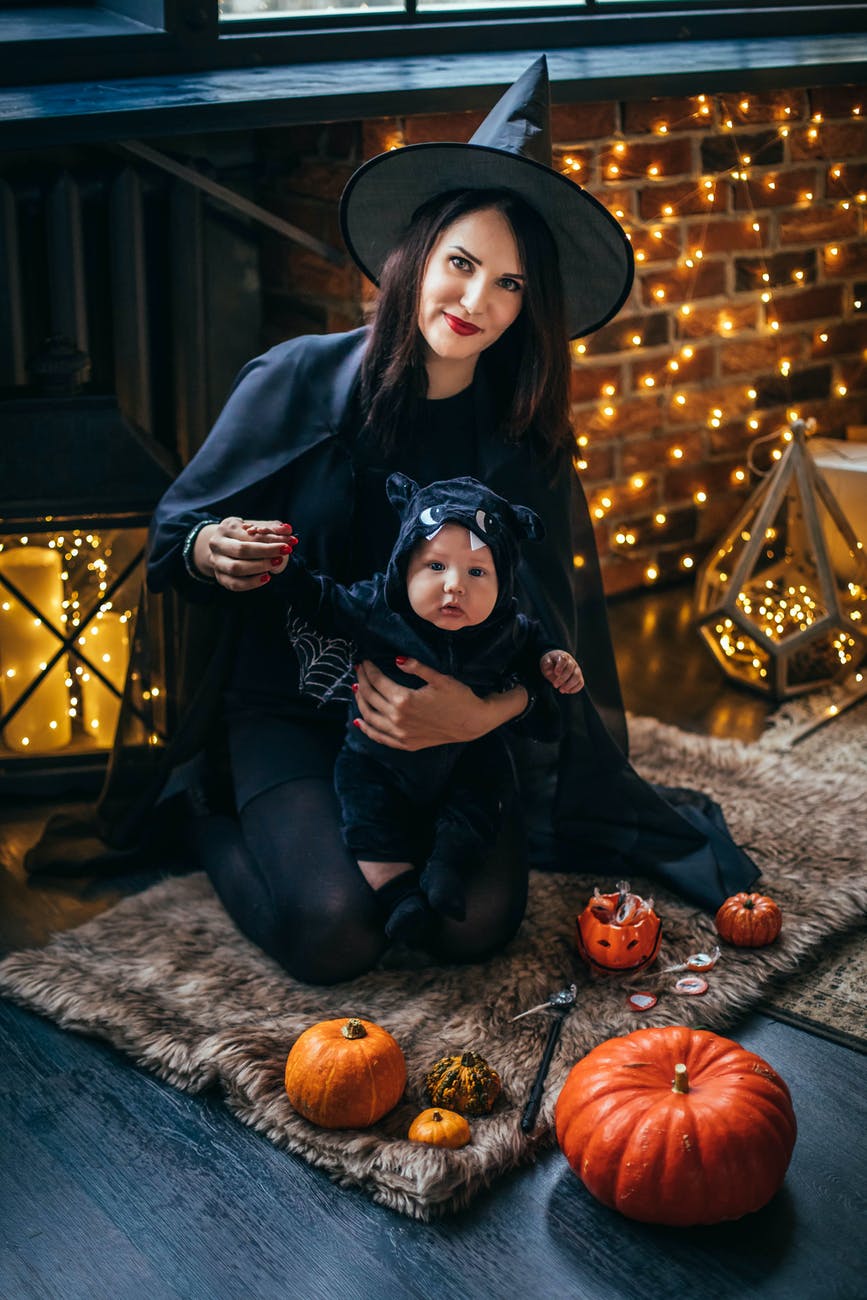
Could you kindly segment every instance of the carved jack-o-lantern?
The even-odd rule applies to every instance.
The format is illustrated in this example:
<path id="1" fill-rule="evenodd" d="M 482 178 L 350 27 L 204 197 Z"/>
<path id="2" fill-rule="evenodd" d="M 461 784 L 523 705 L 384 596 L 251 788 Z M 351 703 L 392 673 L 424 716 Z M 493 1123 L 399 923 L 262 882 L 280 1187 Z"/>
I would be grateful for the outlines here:
<path id="1" fill-rule="evenodd" d="M 622 881 L 616 893 L 600 894 L 598 890 L 577 919 L 576 936 L 579 954 L 593 970 L 622 972 L 638 970 L 653 962 L 660 946 L 662 928 L 660 919 L 653 909 L 653 899 L 645 900 L 629 891 L 628 883 Z"/>

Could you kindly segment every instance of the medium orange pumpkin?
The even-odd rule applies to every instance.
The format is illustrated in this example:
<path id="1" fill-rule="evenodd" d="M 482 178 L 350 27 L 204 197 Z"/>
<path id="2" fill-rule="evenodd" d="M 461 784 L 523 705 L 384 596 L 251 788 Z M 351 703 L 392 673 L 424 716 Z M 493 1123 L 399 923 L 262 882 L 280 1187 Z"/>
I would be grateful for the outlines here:
<path id="1" fill-rule="evenodd" d="M 573 1067 L 555 1106 L 556 1138 L 572 1168 L 595 1198 L 633 1219 L 674 1226 L 709 1224 L 738 1218 L 765 1205 L 781 1186 L 796 1139 L 796 1121 L 787 1085 L 765 1061 L 734 1042 L 707 1031 L 671 1026 L 639 1030 L 599 1045 Z"/>
<path id="2" fill-rule="evenodd" d="M 396 1040 L 384 1029 L 370 1021 L 346 1017 L 317 1023 L 301 1033 L 289 1053 L 285 1071 L 285 1088 L 292 1106 L 310 1122 L 325 1128 L 366 1128 L 373 1124 L 397 1104 L 406 1087 L 406 1068 L 403 1054 Z"/>
<path id="3" fill-rule="evenodd" d="M 622 897 L 621 893 L 595 894 L 576 920 L 576 941 L 581 958 L 594 969 L 608 971 L 636 971 L 650 964 L 656 957 L 660 944 L 662 928 L 660 919 L 648 902 L 636 920 L 619 923 L 615 920 Z"/>
<path id="4" fill-rule="evenodd" d="M 782 925 L 782 913 L 776 902 L 769 897 L 754 893 L 739 893 L 725 900 L 716 914 L 715 923 L 718 932 L 723 939 L 736 946 L 749 947 L 760 947 L 772 943 L 779 935 Z"/>
<path id="5" fill-rule="evenodd" d="M 470 1126 L 465 1118 L 456 1112 L 440 1108 L 431 1108 L 423 1111 L 412 1121 L 408 1133 L 409 1140 L 415 1141 L 452 1149 L 460 1148 L 469 1143 L 471 1136 Z"/>

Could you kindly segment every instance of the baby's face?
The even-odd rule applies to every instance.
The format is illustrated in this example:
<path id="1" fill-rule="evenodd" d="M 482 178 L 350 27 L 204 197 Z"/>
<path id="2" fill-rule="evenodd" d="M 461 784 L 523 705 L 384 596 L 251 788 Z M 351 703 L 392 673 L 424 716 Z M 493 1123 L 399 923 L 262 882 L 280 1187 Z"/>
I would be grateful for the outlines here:
<path id="1" fill-rule="evenodd" d="M 446 523 L 432 540 L 420 542 L 411 554 L 407 574 L 407 594 L 411 607 L 416 615 L 440 628 L 457 629 L 481 624 L 493 610 L 498 595 L 498 581 L 490 548 L 485 545 L 472 549 L 471 535 L 467 528 L 454 523 Z"/>

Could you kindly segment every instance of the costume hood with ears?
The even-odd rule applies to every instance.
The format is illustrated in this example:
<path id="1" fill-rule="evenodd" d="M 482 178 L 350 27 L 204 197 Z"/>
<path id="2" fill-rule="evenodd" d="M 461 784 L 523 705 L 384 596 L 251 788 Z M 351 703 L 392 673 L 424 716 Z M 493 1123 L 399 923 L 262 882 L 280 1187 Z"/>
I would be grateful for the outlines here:
<path id="1" fill-rule="evenodd" d="M 541 540 L 546 532 L 540 516 L 527 507 L 511 504 L 474 478 L 464 477 L 438 481 L 423 488 L 402 473 L 392 473 L 387 482 L 387 495 L 401 518 L 400 528 L 387 569 L 385 593 L 389 607 L 404 615 L 410 608 L 406 594 L 406 576 L 410 555 L 419 542 L 432 539 L 447 522 L 465 526 L 471 534 L 471 545 L 490 547 L 498 579 L 498 594 L 494 609 L 485 624 L 512 610 L 520 544 L 527 540 Z"/>

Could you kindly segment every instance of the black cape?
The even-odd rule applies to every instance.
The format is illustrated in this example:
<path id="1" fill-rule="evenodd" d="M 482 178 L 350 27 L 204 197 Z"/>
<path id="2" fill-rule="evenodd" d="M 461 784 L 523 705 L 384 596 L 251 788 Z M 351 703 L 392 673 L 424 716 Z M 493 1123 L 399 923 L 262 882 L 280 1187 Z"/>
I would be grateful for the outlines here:
<path id="1" fill-rule="evenodd" d="M 655 876 L 698 905 L 714 910 L 728 895 L 751 886 L 759 872 L 728 834 L 718 807 L 700 795 L 665 792 L 640 778 L 628 763 L 626 731 L 592 527 L 580 482 L 567 452 L 546 463 L 531 441 L 511 444 L 496 436 L 497 375 L 486 375 L 483 354 L 474 384 L 478 438 L 478 477 L 503 498 L 522 502 L 543 519 L 547 537 L 523 556 L 517 583 L 522 606 L 541 623 L 552 643 L 572 649 L 583 668 L 588 689 L 561 700 L 563 734 L 553 818 L 563 870 L 599 872 L 608 881 L 634 871 Z M 353 501 L 352 430 L 360 368 L 369 331 L 362 329 L 345 334 L 304 337 L 278 346 L 244 367 L 209 437 L 160 502 L 152 520 L 148 582 L 152 593 L 176 589 L 201 608 L 202 619 L 188 606 L 184 664 L 175 687 L 178 721 L 170 743 L 142 755 L 125 745 L 123 724 L 97 811 L 96 826 L 104 844 L 120 855 L 134 851 L 152 822 L 154 807 L 177 765 L 192 756 L 206 739 L 232 654 L 234 614 L 231 594 L 188 578 L 180 558 L 184 539 L 197 520 L 230 515 L 267 518 L 273 480 L 291 466 L 293 489 L 291 523 L 313 540 L 318 507 L 324 500 Z M 319 533 L 309 563 L 323 572 L 341 574 L 350 542 L 351 517 L 347 510 L 343 524 Z M 64 871 L 64 860 L 49 836 L 27 859 L 30 870 Z"/>

